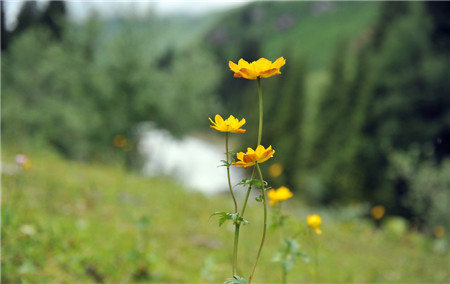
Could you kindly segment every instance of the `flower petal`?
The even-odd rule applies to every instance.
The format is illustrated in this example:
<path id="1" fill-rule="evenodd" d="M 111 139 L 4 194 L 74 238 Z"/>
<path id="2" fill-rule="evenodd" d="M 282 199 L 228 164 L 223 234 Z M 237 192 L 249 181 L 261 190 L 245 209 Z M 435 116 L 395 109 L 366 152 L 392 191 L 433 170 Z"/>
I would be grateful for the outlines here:
<path id="1" fill-rule="evenodd" d="M 213 125 L 218 125 L 209 117 L 208 117 L 210 121 Z"/>
<path id="2" fill-rule="evenodd" d="M 271 68 L 272 62 L 269 60 L 265 58 L 261 58 L 252 64 L 254 65 L 255 71 L 259 72 L 263 72 L 263 71 Z"/>
<path id="3" fill-rule="evenodd" d="M 250 63 L 245 60 L 242 57 L 238 62 L 239 67 L 242 68 L 250 68 Z"/>
<path id="4" fill-rule="evenodd" d="M 229 67 L 231 71 L 235 72 L 239 72 L 239 71 L 241 67 L 238 67 L 240 66 L 231 61 L 229 61 Z"/>
<path id="5" fill-rule="evenodd" d="M 281 67 L 285 65 L 286 61 L 284 57 L 280 57 L 272 64 L 272 68 L 275 68 L 280 69 Z"/>
<path id="6" fill-rule="evenodd" d="M 253 70 L 249 68 L 241 68 L 240 71 L 240 75 L 247 79 L 257 79 L 257 78 L 259 75 L 259 73 L 258 73 Z"/>
<path id="7" fill-rule="evenodd" d="M 256 161 L 258 157 L 256 154 L 252 153 L 253 154 L 245 154 L 243 157 L 243 161 L 246 163 L 251 163 Z"/>

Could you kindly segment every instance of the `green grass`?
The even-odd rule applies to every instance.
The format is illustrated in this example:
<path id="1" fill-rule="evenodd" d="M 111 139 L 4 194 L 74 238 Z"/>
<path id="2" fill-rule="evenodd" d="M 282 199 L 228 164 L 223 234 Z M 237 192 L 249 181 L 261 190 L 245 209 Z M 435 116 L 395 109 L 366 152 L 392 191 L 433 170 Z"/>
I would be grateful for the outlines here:
<path id="1" fill-rule="evenodd" d="M 228 195 L 209 197 L 183 189 L 183 186 L 168 179 L 158 178 L 149 179 L 123 171 L 120 167 L 67 161 L 46 150 L 29 152 L 33 165 L 29 171 L 16 171 L 12 168 L 15 152 L 3 150 L 2 201 L 2 283 L 83 283 L 103 281 L 109 283 L 153 282 L 220 283 L 231 276 L 231 255 L 233 234 L 231 224 L 218 227 L 216 218 L 209 219 L 211 212 L 231 210 L 231 202 Z M 448 247 L 443 239 L 436 240 L 413 231 L 390 229 L 376 229 L 369 220 L 360 217 L 364 210 L 316 208 L 308 208 L 298 200 L 288 200 L 283 208 L 293 216 L 283 229 L 286 235 L 302 232 L 297 239 L 313 261 L 309 263 L 298 262 L 287 279 L 292 282 L 310 283 L 316 280 L 312 273 L 315 257 L 311 236 L 319 243 L 318 281 L 322 282 L 445 283 L 449 278 L 449 262 Z M 260 238 L 262 220 L 260 204 L 252 201 L 245 217 L 251 222 L 242 229 L 240 248 L 240 275 L 247 279 Z M 270 261 L 279 246 L 281 234 L 280 230 L 270 232 L 253 282 L 276 283 L 281 279 L 280 266 Z M 308 234 L 305 225 L 306 215 L 315 212 L 323 216 L 322 236 Z"/>

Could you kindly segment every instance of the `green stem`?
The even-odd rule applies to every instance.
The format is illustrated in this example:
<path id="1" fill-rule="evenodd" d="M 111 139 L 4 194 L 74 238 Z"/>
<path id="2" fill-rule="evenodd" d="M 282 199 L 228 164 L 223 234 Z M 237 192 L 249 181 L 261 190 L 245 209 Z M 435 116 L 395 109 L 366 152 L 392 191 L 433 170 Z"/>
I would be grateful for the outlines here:
<path id="1" fill-rule="evenodd" d="M 257 143 L 256 147 L 261 144 L 262 131 L 263 121 L 263 105 L 262 92 L 260 78 L 257 78 L 258 93 L 259 105 L 259 121 L 258 134 Z M 235 230 L 235 234 L 234 253 L 233 260 L 236 268 L 233 267 L 233 274 L 237 268 L 237 255 L 238 247 L 239 233 L 240 225 L 236 223 Z M 240 216 L 243 218 L 248 201 L 249 197 L 252 187 L 253 186 L 249 185 L 244 202 L 241 212 Z M 263 239 L 262 243 L 264 242 L 266 226 L 266 212 L 265 214 L 265 223 L 264 228 Z M 263 198 L 265 213 L 266 211 L 265 194 L 263 189 Z M 250 180 L 253 180 L 255 173 L 255 168 L 254 166 L 251 176 Z M 260 251 L 259 250 L 258 255 L 256 262 L 258 260 Z M 249 284 L 251 281 L 251 277 L 250 275 Z M 252 274 L 253 276 L 254 268 L 254 267 Z M 262 174 L 261 177 L 262 179 Z M 256 263 L 255 266 L 256 268 Z"/>
<path id="2" fill-rule="evenodd" d="M 237 275 L 237 261 L 238 249 L 239 233 L 240 229 L 240 225 L 241 224 L 237 223 L 235 225 L 235 234 L 234 241 L 233 258 L 233 276 L 236 275 Z"/>
<path id="3" fill-rule="evenodd" d="M 258 76 L 257 80 L 258 92 L 259 110 L 259 122 L 258 135 L 257 146 L 261 144 L 262 131 L 263 123 L 263 104 L 262 91 L 260 78 Z"/>
<path id="4" fill-rule="evenodd" d="M 227 174 L 229 189 L 231 195 L 234 203 L 235 213 L 237 213 L 237 204 L 235 196 L 232 189 L 230 174 L 229 157 L 228 136 L 228 132 L 226 132 L 226 152 L 227 170 Z"/>
<path id="5" fill-rule="evenodd" d="M 231 194 L 234 205 L 234 211 L 236 214 L 238 209 L 236 199 L 233 192 L 231 182 L 230 174 L 229 157 L 229 149 L 228 145 L 229 137 L 228 132 L 226 132 L 226 150 L 227 170 L 227 175 L 230 194 Z M 235 235 L 233 247 L 233 251 L 232 270 L 232 275 L 236 275 L 237 267 L 237 256 L 238 246 L 239 228 L 239 224 L 235 224 Z"/>
<path id="6" fill-rule="evenodd" d="M 264 209 L 264 213 L 263 220 L 264 218 L 263 232 L 261 241 L 260 246 L 258 250 L 254 266 L 253 267 L 252 271 L 249 277 L 249 284 L 251 283 L 257 264 L 263 247 L 264 245 L 266 233 L 267 225 L 267 208 L 265 195 L 264 182 L 262 174 L 259 166 L 256 162 L 256 167 L 258 171 L 260 177 L 261 183 L 263 207 Z"/>
<path id="7" fill-rule="evenodd" d="M 285 270 L 286 269 L 282 269 L 282 282 L 283 284 L 287 283 L 287 274 Z"/>
<path id="8" fill-rule="evenodd" d="M 251 190 L 252 186 L 250 185 L 249 185 L 244 202 L 243 207 L 241 211 L 241 216 L 243 219 L 245 211 L 247 204 L 248 200 Z M 253 179 L 255 173 L 255 169 L 256 170 L 254 166 L 252 173 L 252 176 L 251 174 L 250 180 L 254 180 Z"/>
<path id="9" fill-rule="evenodd" d="M 318 262 L 319 256 L 318 245 L 316 241 L 314 240 L 315 259 L 315 276 L 316 282 L 318 281 L 319 273 L 318 268 L 319 270 L 319 266 Z"/>
<path id="10" fill-rule="evenodd" d="M 319 255 L 318 249 L 318 245 L 315 239 L 315 233 L 312 233 L 312 230 L 307 230 L 309 231 L 308 233 L 312 243 L 313 243 L 314 252 L 315 256 L 314 265 L 314 273 L 315 281 L 317 284 L 318 278 L 318 259 Z"/>

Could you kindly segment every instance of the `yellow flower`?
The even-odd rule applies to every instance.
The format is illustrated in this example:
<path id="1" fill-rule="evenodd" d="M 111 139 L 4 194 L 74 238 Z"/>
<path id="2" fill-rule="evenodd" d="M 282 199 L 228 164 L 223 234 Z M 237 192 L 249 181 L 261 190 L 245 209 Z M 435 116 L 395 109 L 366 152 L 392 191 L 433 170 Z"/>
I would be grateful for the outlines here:
<path id="1" fill-rule="evenodd" d="M 217 131 L 224 132 L 240 133 L 244 133 L 247 131 L 244 129 L 239 128 L 247 122 L 244 118 L 240 121 L 232 115 L 230 115 L 225 121 L 218 113 L 215 117 L 215 121 L 213 121 L 210 117 L 209 119 L 213 125 L 209 126 Z"/>
<path id="2" fill-rule="evenodd" d="M 270 200 L 269 204 L 272 206 L 273 206 L 278 202 L 286 200 L 292 197 L 293 195 L 293 193 L 286 187 L 282 186 L 277 189 L 270 189 L 268 192 L 268 196 Z"/>
<path id="3" fill-rule="evenodd" d="M 283 173 L 284 169 L 282 165 L 278 163 L 273 163 L 269 168 L 269 175 L 274 178 L 275 178 L 279 176 Z"/>
<path id="4" fill-rule="evenodd" d="M 371 215 L 373 219 L 378 220 L 379 220 L 384 216 L 385 212 L 385 207 L 381 205 L 376 205 L 378 206 L 374 206 L 371 210 Z"/>
<path id="5" fill-rule="evenodd" d="M 125 148 L 125 145 L 126 147 L 128 143 L 128 139 L 123 135 L 119 134 L 120 135 L 115 135 L 113 139 L 113 143 L 115 147 L 120 148 Z"/>
<path id="6" fill-rule="evenodd" d="M 435 228 L 434 226 L 433 233 L 434 237 L 439 238 L 443 237 L 445 233 L 445 228 L 442 226 L 436 226 Z"/>
<path id="7" fill-rule="evenodd" d="M 237 153 L 237 158 L 239 161 L 232 164 L 236 166 L 247 168 L 252 166 L 256 164 L 257 163 L 262 163 L 266 161 L 270 158 L 272 157 L 275 152 L 275 149 L 274 151 L 270 145 L 267 149 L 263 147 L 265 146 L 259 145 L 256 149 L 256 150 L 251 149 L 253 148 L 248 148 L 246 153 L 241 152 Z"/>
<path id="8" fill-rule="evenodd" d="M 250 63 L 241 58 L 236 65 L 233 61 L 229 61 L 229 67 L 234 73 L 234 78 L 242 78 L 249 79 L 253 80 L 259 78 L 268 78 L 277 75 L 281 74 L 280 68 L 285 65 L 286 61 L 282 56 L 273 63 L 269 60 L 265 58 L 261 58 L 256 61 Z"/>
<path id="9" fill-rule="evenodd" d="M 308 215 L 307 220 L 308 225 L 313 228 L 316 233 L 318 234 L 322 234 L 322 232 L 319 228 L 320 225 L 322 220 L 320 216 L 316 214 L 312 214 L 314 215 Z"/>

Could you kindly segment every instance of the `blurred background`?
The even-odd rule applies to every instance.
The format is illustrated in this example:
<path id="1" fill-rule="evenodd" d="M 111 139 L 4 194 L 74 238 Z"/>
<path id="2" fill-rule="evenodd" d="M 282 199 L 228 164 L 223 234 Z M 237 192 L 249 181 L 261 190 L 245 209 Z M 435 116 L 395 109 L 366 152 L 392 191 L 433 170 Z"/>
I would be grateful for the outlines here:
<path id="1" fill-rule="evenodd" d="M 262 142 L 275 148 L 276 155 L 263 170 L 272 187 L 288 186 L 302 203 L 319 208 L 342 206 L 350 208 L 381 206 L 386 215 L 402 217 L 408 227 L 430 236 L 449 228 L 450 160 L 450 8 L 449 2 L 278 2 L 274 1 L 254 2 L 121 2 L 1 1 L 1 115 L 3 174 L 8 170 L 7 158 L 21 152 L 39 156 L 39 152 L 56 154 L 69 162 L 120 166 L 130 172 L 153 177 L 174 175 L 186 186 L 209 193 L 226 190 L 226 178 L 209 171 L 216 168 L 223 150 L 223 137 L 209 128 L 208 117 L 233 115 L 247 120 L 245 135 L 233 136 L 234 152 L 255 144 L 257 132 L 257 91 L 255 82 L 234 78 L 227 61 L 237 62 L 241 58 L 251 61 L 264 57 L 273 61 L 282 55 L 287 61 L 280 76 L 262 80 L 265 119 Z M 4 177 L 3 196 L 10 197 L 5 191 L 16 188 Z M 86 269 L 97 282 L 95 267 L 85 264 Z M 2 214 L 3 225 L 9 221 L 9 212 Z"/>

